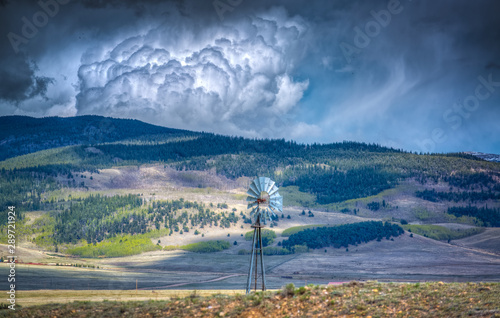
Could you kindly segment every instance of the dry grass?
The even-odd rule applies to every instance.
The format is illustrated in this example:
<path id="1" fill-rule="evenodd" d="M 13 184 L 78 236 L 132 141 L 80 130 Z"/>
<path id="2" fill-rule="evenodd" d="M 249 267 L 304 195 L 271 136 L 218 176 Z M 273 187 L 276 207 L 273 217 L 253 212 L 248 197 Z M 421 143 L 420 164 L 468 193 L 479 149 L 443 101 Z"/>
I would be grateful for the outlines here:
<path id="1" fill-rule="evenodd" d="M 113 299 L 111 292 L 105 296 L 108 301 L 97 302 L 81 301 L 56 305 L 52 304 L 19 308 L 15 312 L 8 310 L 3 311 L 4 316 L 19 317 L 336 317 L 340 316 L 351 317 L 466 317 L 470 316 L 481 317 L 500 317 L 500 283 L 454 283 L 448 284 L 440 282 L 417 284 L 403 284 L 368 282 L 352 282 L 347 284 L 332 286 L 309 286 L 296 289 L 292 286 L 288 286 L 282 291 L 242 295 L 236 291 L 209 291 L 217 293 L 221 292 L 225 295 L 218 294 L 207 296 L 198 292 L 188 291 L 180 292 L 170 291 L 165 294 L 158 292 L 158 299 L 170 299 L 156 301 L 156 297 L 147 297 L 145 293 L 154 294 L 146 290 L 134 296 L 135 291 L 123 292 L 122 300 L 134 301 L 109 301 Z M 43 291 L 41 297 L 52 297 L 52 292 Z M 89 298 L 95 291 L 81 291 L 75 293 L 86 293 Z"/>
<path id="2" fill-rule="evenodd" d="M 209 296 L 222 293 L 229 295 L 243 294 L 245 290 L 202 290 L 198 291 L 188 290 L 101 290 L 40 290 L 22 291 L 16 292 L 16 303 L 24 307 L 51 304 L 63 304 L 75 302 L 92 302 L 115 301 L 119 301 L 123 302 L 128 301 L 168 300 L 174 298 L 187 297 L 191 295 L 204 296 Z M 2 300 L 0 303 L 7 303 Z"/>

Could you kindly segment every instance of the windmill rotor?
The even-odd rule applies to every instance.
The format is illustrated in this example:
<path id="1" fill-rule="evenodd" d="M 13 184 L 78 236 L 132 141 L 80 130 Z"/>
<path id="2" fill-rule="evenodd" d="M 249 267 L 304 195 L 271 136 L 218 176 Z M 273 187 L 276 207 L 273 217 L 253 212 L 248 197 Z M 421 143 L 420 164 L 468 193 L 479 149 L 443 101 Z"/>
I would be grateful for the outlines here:
<path id="1" fill-rule="evenodd" d="M 278 192 L 278 187 L 276 186 L 274 181 L 267 177 L 259 177 L 252 181 L 247 192 L 248 196 L 246 201 L 249 202 L 247 208 L 251 209 L 250 215 L 256 220 L 262 220 L 265 225 L 267 220 L 271 220 L 278 212 L 282 212 L 283 198 Z"/>

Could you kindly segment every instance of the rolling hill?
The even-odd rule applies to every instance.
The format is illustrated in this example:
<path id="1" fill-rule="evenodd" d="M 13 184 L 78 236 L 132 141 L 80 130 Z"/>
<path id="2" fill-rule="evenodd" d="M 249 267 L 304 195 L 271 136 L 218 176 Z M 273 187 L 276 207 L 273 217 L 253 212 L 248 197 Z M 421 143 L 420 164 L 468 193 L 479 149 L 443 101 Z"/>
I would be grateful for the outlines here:
<path id="1" fill-rule="evenodd" d="M 82 116 L 65 118 L 55 117 L 36 118 L 25 116 L 1 116 L 0 121 L 0 160 L 43 150 L 73 145 L 106 143 L 130 139 L 145 138 L 149 140 L 154 140 L 155 136 L 192 135 L 195 133 L 186 131 L 156 126 L 135 120 L 127 119 L 117 119 L 98 116 Z"/>
<path id="2" fill-rule="evenodd" d="M 418 154 L 371 144 L 352 142 L 307 145 L 281 139 L 251 139 L 177 130 L 150 125 L 137 121 L 90 116 L 67 118 L 35 118 L 10 116 L 2 118 L 1 142 L 5 160 L 0 161 L 0 206 L 16 206 L 18 213 L 17 233 L 21 247 L 28 249 L 39 249 L 65 260 L 68 255 L 81 256 L 84 263 L 100 264 L 100 258 L 134 255 L 148 251 L 164 257 L 179 251 L 202 250 L 214 246 L 226 253 L 245 258 L 250 243 L 242 239 L 252 221 L 246 216 L 245 191 L 252 178 L 262 175 L 269 176 L 277 182 L 284 197 L 284 212 L 271 223 L 270 229 L 276 231 L 278 237 L 265 252 L 276 257 L 275 267 L 288 277 L 291 268 L 281 264 L 278 257 L 286 257 L 283 262 L 300 263 L 325 250 L 367 251 L 362 244 L 387 251 L 393 243 L 403 244 L 402 250 L 412 251 L 413 236 L 442 241 L 432 245 L 429 239 L 417 242 L 432 251 L 460 253 L 453 260 L 460 259 L 469 247 L 480 254 L 500 253 L 497 231 L 484 232 L 484 227 L 497 227 L 500 221 L 500 163 L 486 161 L 466 153 L 440 154 Z M 346 235 L 352 237 L 341 241 L 333 238 L 320 246 L 314 243 L 324 232 L 342 238 Z M 363 237 L 353 235 L 366 220 L 372 222 Z M 279 235 L 289 227 L 302 234 L 287 238 Z M 6 232 L 6 210 L 2 210 L 0 231 Z M 376 232 L 389 226 L 391 222 L 395 235 Z M 321 226 L 339 226 L 334 230 L 315 230 Z M 478 235 L 488 237 L 468 243 L 467 239 Z M 200 271 L 213 272 L 202 261 Z M 451 248 L 455 239 L 463 248 Z M 49 258 L 37 256 L 36 261 L 47 262 Z M 297 257 L 309 249 L 315 252 Z M 325 254 L 325 262 L 332 262 Z"/>

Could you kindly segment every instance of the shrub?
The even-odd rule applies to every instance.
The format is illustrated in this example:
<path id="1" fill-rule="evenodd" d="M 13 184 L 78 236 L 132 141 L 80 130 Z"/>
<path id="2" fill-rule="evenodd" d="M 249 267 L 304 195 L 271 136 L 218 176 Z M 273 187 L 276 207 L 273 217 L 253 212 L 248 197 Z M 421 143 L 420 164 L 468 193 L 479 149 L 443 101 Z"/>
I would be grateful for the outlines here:
<path id="1" fill-rule="evenodd" d="M 306 290 L 307 289 L 303 286 L 299 287 L 297 290 L 298 294 L 302 295 L 305 294 Z"/>
<path id="2" fill-rule="evenodd" d="M 77 255 L 81 257 L 91 258 L 104 257 L 116 257 L 134 255 L 149 251 L 157 250 L 161 249 L 161 247 L 152 243 L 146 232 L 146 234 L 139 235 L 130 235 L 118 236 L 95 244 L 89 244 L 79 247 L 72 248 L 67 250 L 67 254 Z"/>
<path id="3" fill-rule="evenodd" d="M 229 248 L 230 247 L 230 243 L 226 241 L 217 240 L 215 241 L 209 241 L 194 243 L 186 245 L 180 247 L 181 249 L 193 252 L 202 253 L 218 252 Z"/>
<path id="4" fill-rule="evenodd" d="M 434 217 L 434 214 L 426 209 L 422 207 L 417 207 L 413 209 L 415 217 L 420 220 L 426 220 L 430 219 Z"/>
<path id="5" fill-rule="evenodd" d="M 284 248 L 268 246 L 268 247 L 263 248 L 263 254 L 271 256 L 272 255 L 286 255 L 291 254 L 293 253 L 289 250 Z"/>
<path id="6" fill-rule="evenodd" d="M 482 228 L 472 228 L 468 229 L 456 230 L 449 229 L 445 227 L 436 225 L 404 225 L 404 229 L 417 234 L 437 240 L 445 241 L 463 238 L 469 236 L 477 234 L 482 232 L 485 230 Z"/>
<path id="7" fill-rule="evenodd" d="M 262 236 L 262 243 L 264 247 L 265 247 L 273 243 L 275 238 L 276 238 L 276 233 L 272 230 L 267 229 L 263 229 L 261 232 Z M 253 239 L 253 235 L 254 231 L 250 231 L 246 233 L 245 232 L 244 238 L 245 236 L 245 240 L 250 241 Z"/>
<path id="8" fill-rule="evenodd" d="M 370 210 L 375 211 L 379 210 L 380 208 L 380 203 L 378 202 L 373 201 L 373 202 L 367 204 L 367 206 Z"/>
<path id="9" fill-rule="evenodd" d="M 291 249 L 293 253 L 306 253 L 310 250 L 309 249 L 305 244 L 303 245 L 294 245 Z"/>
<path id="10" fill-rule="evenodd" d="M 295 292 L 295 287 L 293 283 L 292 283 L 285 285 L 281 293 L 281 295 L 285 297 L 294 296 Z"/>

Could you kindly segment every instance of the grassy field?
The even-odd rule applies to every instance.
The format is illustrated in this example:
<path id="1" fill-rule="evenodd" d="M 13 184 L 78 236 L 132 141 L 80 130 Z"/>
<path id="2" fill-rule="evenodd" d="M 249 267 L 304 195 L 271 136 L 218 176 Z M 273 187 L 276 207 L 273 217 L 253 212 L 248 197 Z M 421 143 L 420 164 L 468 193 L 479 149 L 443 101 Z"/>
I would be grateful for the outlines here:
<path id="1" fill-rule="evenodd" d="M 281 234 L 282 237 L 289 237 L 293 234 L 297 233 L 306 229 L 311 229 L 321 227 L 325 227 L 329 225 L 315 224 L 313 224 L 311 225 L 297 226 L 285 229 Z"/>
<path id="2" fill-rule="evenodd" d="M 93 291 L 66 292 L 52 291 L 25 292 L 18 294 L 20 304 L 25 296 L 35 301 L 13 311 L 8 309 L 0 311 L 0 316 L 13 317 L 261 317 L 336 317 L 340 316 L 357 317 L 383 317 L 387 316 L 400 317 L 500 317 L 500 283 L 444 283 L 440 282 L 411 284 L 399 283 L 358 282 L 354 281 L 341 285 L 319 286 L 310 285 L 296 289 L 291 283 L 281 290 L 245 295 L 240 291 L 165 291 L 101 291 L 97 294 Z"/>
<path id="3" fill-rule="evenodd" d="M 244 294 L 244 290 L 178 290 L 140 290 L 47 290 L 25 291 L 19 291 L 16 295 L 16 302 L 23 307 L 51 304 L 62 304 L 75 302 L 132 301 L 164 300 L 174 298 L 187 297 L 191 295 L 204 296 L 208 296 L 221 293 L 222 292 L 226 295 Z M 6 304 L 6 301 L 1 301 L 0 304 Z"/>
<path id="4" fill-rule="evenodd" d="M 403 225 L 403 227 L 406 231 L 410 231 L 417 234 L 437 240 L 454 240 L 459 239 L 478 234 L 484 232 L 484 228 L 453 229 L 450 229 L 443 226 L 435 225 L 417 225 L 409 224 L 407 225 Z"/>

